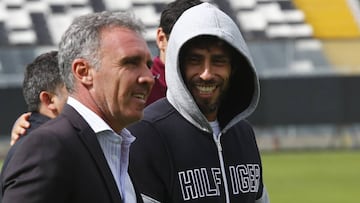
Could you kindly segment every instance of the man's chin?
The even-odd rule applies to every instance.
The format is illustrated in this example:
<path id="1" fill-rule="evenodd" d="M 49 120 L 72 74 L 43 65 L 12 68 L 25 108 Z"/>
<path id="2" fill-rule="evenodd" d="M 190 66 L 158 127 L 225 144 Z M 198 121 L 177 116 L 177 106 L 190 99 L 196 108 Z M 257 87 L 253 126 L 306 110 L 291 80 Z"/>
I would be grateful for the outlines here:
<path id="1" fill-rule="evenodd" d="M 218 105 L 217 104 L 213 104 L 205 103 L 207 104 L 201 103 L 203 104 L 199 105 L 198 104 L 199 108 L 204 115 L 211 114 L 217 111 L 218 107 Z"/>

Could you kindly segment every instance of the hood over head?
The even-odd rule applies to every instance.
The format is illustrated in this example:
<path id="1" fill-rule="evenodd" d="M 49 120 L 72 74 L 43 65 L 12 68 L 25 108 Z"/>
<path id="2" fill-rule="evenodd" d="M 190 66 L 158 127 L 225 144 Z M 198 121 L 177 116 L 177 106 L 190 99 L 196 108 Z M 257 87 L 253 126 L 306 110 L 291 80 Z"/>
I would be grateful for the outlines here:
<path id="1" fill-rule="evenodd" d="M 230 17 L 216 7 L 208 3 L 203 3 L 187 10 L 182 14 L 175 24 L 169 38 L 165 67 L 166 81 L 168 88 L 167 93 L 167 97 L 169 101 L 180 114 L 195 126 L 207 132 L 212 132 L 210 125 L 206 118 L 201 112 L 183 80 L 180 68 L 179 58 L 179 54 L 184 44 L 195 37 L 206 35 L 215 36 L 225 41 L 237 51 L 236 56 L 232 60 L 232 70 L 235 71 L 230 78 L 230 85 L 226 95 L 221 102 L 218 113 L 217 119 L 223 132 L 225 131 L 236 123 L 250 115 L 256 108 L 259 98 L 259 84 L 257 75 L 248 49 L 238 27 Z"/>

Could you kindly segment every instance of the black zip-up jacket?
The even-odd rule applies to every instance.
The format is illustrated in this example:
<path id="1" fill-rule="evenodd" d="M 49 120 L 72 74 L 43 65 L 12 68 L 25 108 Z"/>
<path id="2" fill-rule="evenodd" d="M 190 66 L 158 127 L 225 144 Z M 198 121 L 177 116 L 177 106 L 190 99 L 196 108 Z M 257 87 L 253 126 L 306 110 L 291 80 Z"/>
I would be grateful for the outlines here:
<path id="1" fill-rule="evenodd" d="M 252 203 L 261 197 L 263 191 L 262 170 L 260 158 L 253 131 L 250 125 L 244 121 L 238 122 L 225 133 L 220 135 L 220 140 L 215 140 L 212 134 L 200 130 L 184 119 L 170 104 L 165 98 L 156 102 L 145 111 L 145 118 L 139 123 L 129 128 L 132 133 L 138 137 L 131 147 L 129 169 L 141 192 L 152 199 L 165 203 L 186 202 L 208 203 L 217 202 L 225 202 L 227 192 L 231 202 Z"/>

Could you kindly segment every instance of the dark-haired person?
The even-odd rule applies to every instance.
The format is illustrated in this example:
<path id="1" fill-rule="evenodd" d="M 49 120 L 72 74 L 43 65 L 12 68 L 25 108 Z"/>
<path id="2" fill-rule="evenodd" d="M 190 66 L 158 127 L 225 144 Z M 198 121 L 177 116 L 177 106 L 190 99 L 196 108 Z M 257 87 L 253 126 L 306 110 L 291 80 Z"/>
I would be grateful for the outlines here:
<path id="1" fill-rule="evenodd" d="M 165 97 L 166 93 L 167 87 L 165 79 L 165 59 L 167 46 L 170 34 L 175 23 L 182 13 L 188 9 L 194 6 L 201 4 L 203 2 L 200 0 L 176 0 L 166 5 L 166 6 L 161 13 L 160 21 L 159 25 L 157 29 L 156 38 L 156 43 L 159 50 L 159 55 L 153 59 L 153 64 L 151 68 L 152 73 L 155 77 L 155 83 L 152 90 L 150 95 L 147 101 L 147 105 L 148 105 L 161 98 Z"/>
<path id="2" fill-rule="evenodd" d="M 202 3 L 185 11 L 176 22 L 171 32 L 166 53 L 166 80 L 168 88 L 166 97 L 151 104 L 145 110 L 143 119 L 128 128 L 137 138 L 131 148 L 130 154 L 129 171 L 133 176 L 144 198 L 150 202 L 175 203 L 181 202 L 212 203 L 269 203 L 268 195 L 263 182 L 263 169 L 260 156 L 252 126 L 245 120 L 256 108 L 259 97 L 259 84 L 256 72 L 246 44 L 237 26 L 231 18 L 214 6 L 208 3 Z"/>
<path id="3" fill-rule="evenodd" d="M 29 113 L 24 115 L 28 117 L 28 121 L 30 125 L 26 132 L 28 134 L 35 129 L 49 120 L 59 115 L 67 99 L 67 92 L 63 81 L 59 72 L 58 65 L 57 51 L 49 51 L 51 52 L 44 53 L 35 58 L 33 62 L 27 65 L 24 75 L 23 86 L 23 94 Z M 18 145 L 20 145 L 21 141 L 19 141 L 11 147 L 4 161 L 2 168 L 2 173 L 0 176 L 0 183 L 1 187 L 0 196 L 0 201 L 4 185 L 2 177 L 3 173 L 6 169 L 9 162 Z"/>

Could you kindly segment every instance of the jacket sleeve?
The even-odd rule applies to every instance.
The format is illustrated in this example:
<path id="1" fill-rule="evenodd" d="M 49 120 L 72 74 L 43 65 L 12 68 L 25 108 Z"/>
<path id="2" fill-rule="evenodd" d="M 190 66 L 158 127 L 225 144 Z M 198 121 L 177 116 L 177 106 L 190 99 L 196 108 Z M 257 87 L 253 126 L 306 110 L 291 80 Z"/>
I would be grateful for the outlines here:
<path id="1" fill-rule="evenodd" d="M 261 198 L 256 200 L 255 203 L 270 203 L 270 201 L 268 193 L 265 186 L 263 186 L 262 194 Z"/>
<path id="2" fill-rule="evenodd" d="M 171 180 L 170 176 L 171 172 L 169 154 L 163 139 L 161 139 L 160 133 L 150 124 L 145 121 L 142 121 L 130 127 L 129 129 L 136 138 L 135 142 L 132 144 L 130 152 L 129 172 L 132 176 L 135 183 L 143 197 L 144 202 L 168 202 L 167 197 L 171 188 Z"/>
<path id="3" fill-rule="evenodd" d="M 265 186 L 263 176 L 263 172 L 261 172 L 261 180 L 260 185 L 261 189 L 257 195 L 260 196 L 255 202 L 256 203 L 270 203 L 270 201 L 268 193 Z M 253 129 L 249 123 L 247 122 L 246 121 L 247 125 L 246 126 L 248 127 L 249 131 L 250 134 L 256 147 L 257 157 L 258 155 L 261 165 L 261 169 L 262 167 L 262 166 L 259 149 L 258 150 L 257 143 L 255 136 L 255 133 Z M 261 191 L 261 194 L 259 194 L 260 193 Z"/>
<path id="4" fill-rule="evenodd" d="M 22 139 L 24 140 L 18 147 L 8 165 L 5 171 L 3 171 L 4 177 L 4 191 L 2 199 L 2 203 L 21 203 L 25 202 L 30 203 L 43 203 L 50 202 L 55 203 L 66 202 L 67 195 L 63 193 L 63 188 L 72 187 L 64 182 L 70 177 L 64 177 L 65 166 L 64 160 L 68 153 L 63 150 L 59 150 L 61 147 L 59 142 L 54 135 L 47 135 L 47 133 L 42 132 L 35 134 L 30 134 Z"/>

